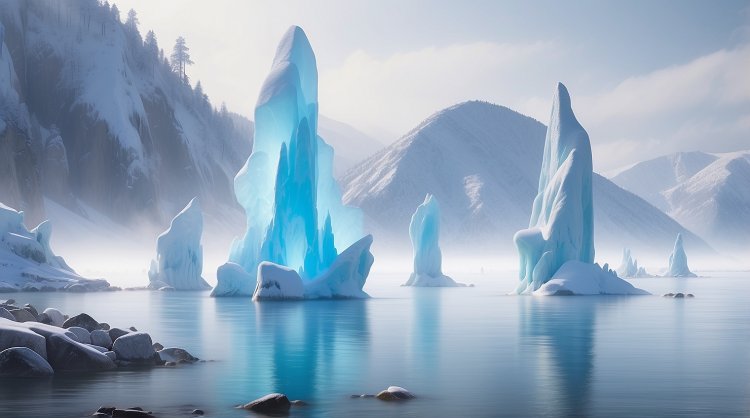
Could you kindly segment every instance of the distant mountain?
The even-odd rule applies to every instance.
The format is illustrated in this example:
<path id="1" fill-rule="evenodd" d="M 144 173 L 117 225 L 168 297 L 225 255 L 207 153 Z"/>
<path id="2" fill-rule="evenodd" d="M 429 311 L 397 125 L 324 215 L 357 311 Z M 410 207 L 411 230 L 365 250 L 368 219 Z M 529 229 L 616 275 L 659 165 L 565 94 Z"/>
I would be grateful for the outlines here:
<path id="1" fill-rule="evenodd" d="M 360 162 L 386 146 L 384 144 L 351 126 L 342 122 L 319 115 L 318 127 L 319 135 L 330 145 L 334 148 L 334 170 L 336 175 L 341 175 L 356 164 Z"/>
<path id="2" fill-rule="evenodd" d="M 345 203 L 360 206 L 364 210 L 368 227 L 382 239 L 408 244 L 408 224 L 413 211 L 423 200 L 426 193 L 431 193 L 440 201 L 443 214 L 442 234 L 445 245 L 471 252 L 513 251 L 513 233 L 528 226 L 532 202 L 537 191 L 546 127 L 537 121 L 504 107 L 484 102 L 472 101 L 459 104 L 436 113 L 402 138 L 352 169 L 342 179 Z M 619 252 L 623 247 L 656 249 L 668 253 L 678 232 L 682 232 L 689 247 L 695 250 L 710 250 L 705 242 L 644 200 L 620 188 L 605 178 L 595 174 L 593 187 L 595 204 L 595 236 L 597 247 Z"/>
<path id="3" fill-rule="evenodd" d="M 194 196 L 200 196 L 206 211 L 224 219 L 242 219 L 232 191 L 232 179 L 250 153 L 252 132 L 226 109 L 216 110 L 199 87 L 192 87 L 171 69 L 153 38 L 145 42 L 135 26 L 121 23 L 116 7 L 93 0 L 54 2 L 39 0 L 4 0 L 0 9 L 0 149 L 0 201 L 26 212 L 27 221 L 34 224 L 45 217 L 45 197 L 85 217 L 88 206 L 122 224 L 142 223 L 163 225 Z"/>
<path id="4" fill-rule="evenodd" d="M 750 150 L 727 153 L 712 154 L 699 152 L 677 153 L 638 163 L 614 176 L 612 181 L 624 188 L 637 194 L 662 209 L 679 222 L 707 239 L 715 248 L 723 250 L 739 250 L 746 254 L 750 247 L 747 240 L 750 235 Z"/>

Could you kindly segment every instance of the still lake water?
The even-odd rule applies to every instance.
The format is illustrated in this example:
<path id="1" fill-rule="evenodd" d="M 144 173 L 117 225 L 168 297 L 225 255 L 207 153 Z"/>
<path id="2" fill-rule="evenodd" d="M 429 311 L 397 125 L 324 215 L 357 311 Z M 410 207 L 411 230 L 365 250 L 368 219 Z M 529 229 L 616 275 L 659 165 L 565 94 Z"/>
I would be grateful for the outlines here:
<path id="1" fill-rule="evenodd" d="M 750 417 L 750 273 L 701 272 L 705 277 L 690 279 L 633 279 L 632 283 L 657 295 L 677 291 L 696 294 L 696 299 L 677 300 L 658 296 L 616 297 L 523 297 L 505 295 L 516 283 L 512 273 L 456 276 L 456 280 L 476 283 L 475 288 L 417 289 L 397 287 L 406 277 L 374 275 L 368 281 L 369 300 L 256 303 L 244 298 L 212 299 L 207 292 L 170 292 L 128 291 L 96 294 L 20 293 L 3 295 L 40 307 L 54 306 L 67 314 L 88 313 L 98 320 L 120 327 L 135 326 L 166 346 L 181 346 L 207 362 L 173 368 L 98 373 L 82 376 L 58 375 L 46 380 L 0 380 L 0 417 L 85 417 L 102 405 L 141 406 L 164 417 L 187 416 L 194 407 L 204 409 L 207 417 L 248 417 L 254 414 L 232 407 L 271 392 L 282 392 L 311 405 L 292 409 L 291 417 L 567 417 Z M 391 385 L 404 386 L 419 397 L 405 403 L 387 403 L 372 399 L 351 399 L 350 394 L 374 393 Z"/>

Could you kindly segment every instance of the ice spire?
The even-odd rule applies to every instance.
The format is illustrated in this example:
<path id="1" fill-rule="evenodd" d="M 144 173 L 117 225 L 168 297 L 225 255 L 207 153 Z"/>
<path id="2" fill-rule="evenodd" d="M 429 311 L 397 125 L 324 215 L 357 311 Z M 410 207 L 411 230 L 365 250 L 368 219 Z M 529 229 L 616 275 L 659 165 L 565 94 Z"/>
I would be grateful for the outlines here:
<path id="1" fill-rule="evenodd" d="M 593 228 L 592 165 L 591 149 L 588 135 L 573 113 L 569 94 L 563 83 L 558 83 L 554 96 L 550 122 L 548 127 L 537 195 L 534 201 L 528 229 L 517 232 L 514 238 L 520 257 L 520 282 L 516 293 L 533 292 L 550 279 L 555 272 L 567 261 L 574 260 L 593 264 L 594 254 Z"/>
<path id="2" fill-rule="evenodd" d="M 217 274 L 218 284 L 213 296 L 246 294 L 248 290 L 258 288 L 254 282 L 261 262 L 284 266 L 297 272 L 301 280 L 308 282 L 332 275 L 328 272 L 338 258 L 337 247 L 350 258 L 362 256 L 363 267 L 356 272 L 363 285 L 372 261 L 361 252 L 369 252 L 369 240 L 356 247 L 360 251 L 346 251 L 356 242 L 362 241 L 362 215 L 359 209 L 344 206 L 341 201 L 341 192 L 333 176 L 333 149 L 317 135 L 318 111 L 318 93 L 316 59 L 306 35 L 300 27 L 292 26 L 283 37 L 277 49 L 270 73 L 264 83 L 255 108 L 255 127 L 253 152 L 235 179 L 235 193 L 247 216 L 247 227 L 243 239 L 234 241 L 229 259 L 231 266 L 226 265 Z M 273 275 L 282 271 L 266 264 L 264 278 L 271 284 Z M 334 285 L 326 291 L 335 296 L 348 296 L 337 293 L 340 288 Z M 245 286 L 236 285 L 246 277 L 252 282 Z M 359 286 L 353 294 L 358 297 L 364 294 Z M 325 288 L 318 280 L 316 290 Z"/>
<path id="3" fill-rule="evenodd" d="M 442 254 L 439 246 L 440 222 L 440 209 L 437 199 L 428 193 L 424 201 L 416 210 L 411 219 L 409 233 L 414 250 L 413 272 L 405 286 L 457 286 L 461 285 L 442 273 Z"/>
<path id="4" fill-rule="evenodd" d="M 186 207 L 173 218 L 168 229 L 157 238 L 157 260 L 152 260 L 149 272 L 150 283 L 149 288 L 156 289 L 169 287 L 180 290 L 206 290 L 212 287 L 202 278 L 203 256 L 201 240 L 203 225 L 203 219 L 198 198 L 193 198 Z"/>
<path id="5" fill-rule="evenodd" d="M 669 255 L 669 269 L 666 276 L 671 277 L 696 277 L 696 275 L 690 271 L 688 267 L 686 254 L 684 250 L 682 237 L 681 233 L 678 233 L 674 246 L 673 252 Z"/>

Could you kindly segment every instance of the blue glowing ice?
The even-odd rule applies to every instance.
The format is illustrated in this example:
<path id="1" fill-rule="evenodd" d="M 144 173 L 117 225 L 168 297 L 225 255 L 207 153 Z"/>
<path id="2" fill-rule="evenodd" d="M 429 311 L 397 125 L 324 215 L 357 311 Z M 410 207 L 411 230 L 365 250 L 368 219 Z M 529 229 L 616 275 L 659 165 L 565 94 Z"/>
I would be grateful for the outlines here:
<path id="1" fill-rule="evenodd" d="M 318 109 L 316 60 L 308 39 L 301 28 L 293 26 L 286 33 L 278 46 L 271 70 L 263 85 L 255 109 L 255 131 L 253 152 L 235 179 L 235 193 L 247 216 L 247 228 L 243 239 L 234 241 L 228 261 L 239 266 L 255 281 L 259 263 L 264 261 L 290 268 L 298 272 L 302 282 L 309 283 L 326 275 L 338 257 L 337 249 L 347 249 L 357 242 L 372 242 L 362 237 L 362 214 L 360 209 L 344 206 L 341 200 L 341 192 L 333 176 L 333 150 L 317 133 Z M 222 269 L 217 273 L 218 283 L 213 296 L 244 294 L 256 287 L 254 282 L 240 288 L 223 283 Z M 365 279 L 373 262 L 368 245 L 359 245 L 360 253 L 349 256 L 361 259 Z M 355 294 L 339 294 L 339 288 L 328 289 L 333 296 L 361 297 L 364 293 L 360 286 Z M 315 292 L 307 292 L 305 297 L 319 297 Z M 238 275 L 234 273 L 232 283 L 236 283 Z"/>

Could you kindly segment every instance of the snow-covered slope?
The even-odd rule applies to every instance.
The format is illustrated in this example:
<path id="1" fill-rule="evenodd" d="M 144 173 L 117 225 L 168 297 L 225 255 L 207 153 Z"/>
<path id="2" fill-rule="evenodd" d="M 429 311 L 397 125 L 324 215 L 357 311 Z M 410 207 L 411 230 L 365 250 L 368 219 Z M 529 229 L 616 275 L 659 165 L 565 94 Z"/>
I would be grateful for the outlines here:
<path id="1" fill-rule="evenodd" d="M 0 181 L 0 199 L 22 208 L 33 223 L 45 218 L 44 196 L 85 217 L 82 207 L 89 206 L 120 223 L 149 222 L 161 228 L 193 196 L 201 196 L 207 212 L 241 220 L 231 189 L 232 178 L 250 151 L 250 134 L 245 127 L 235 123 L 228 111 L 216 111 L 203 93 L 185 83 L 173 72 L 155 44 L 145 44 L 137 30 L 121 23 L 115 8 L 97 1 L 55 2 L 28 0 L 4 0 L 0 9 L 0 25 L 5 29 L 0 61 L 0 90 L 3 98 L 0 105 L 0 134 L 3 144 L 17 144 L 13 164 L 1 168 L 14 174 Z"/>
<path id="2" fill-rule="evenodd" d="M 665 212 L 669 211 L 670 207 L 662 192 L 678 185 L 685 181 L 717 159 L 715 155 L 697 151 L 695 152 L 680 152 L 637 163 L 611 177 L 612 181 L 619 186 L 643 198 L 653 205 Z"/>
<path id="3" fill-rule="evenodd" d="M 638 194 L 655 205 L 662 207 L 664 211 L 683 225 L 705 238 L 717 249 L 744 252 L 750 249 L 747 239 L 750 234 L 750 150 L 736 152 L 712 154 L 696 152 L 674 154 L 639 163 L 615 176 L 611 180 L 624 188 Z"/>
<path id="4" fill-rule="evenodd" d="M 342 122 L 320 115 L 319 116 L 318 127 L 320 136 L 330 145 L 334 148 L 335 152 L 334 157 L 334 174 L 341 175 L 358 163 L 386 146 L 384 144 L 351 126 Z"/>
<path id="5" fill-rule="evenodd" d="M 443 241 L 444 248 L 461 248 L 474 252 L 515 252 L 512 239 L 515 231 L 528 227 L 530 208 L 537 190 L 545 136 L 545 126 L 537 121 L 504 107 L 484 102 L 472 101 L 459 104 L 436 113 L 398 141 L 353 168 L 341 179 L 345 202 L 364 209 L 368 229 L 379 236 L 378 243 L 393 241 L 409 246 L 407 232 L 412 208 L 420 204 L 425 194 L 429 192 L 441 201 Z M 594 173 L 592 185 L 595 205 L 595 236 L 598 251 L 607 250 L 618 254 L 623 247 L 657 249 L 663 253 L 671 249 L 675 234 L 682 232 L 688 245 L 696 251 L 709 249 L 704 242 L 644 200 L 620 188 L 605 178 Z"/>

